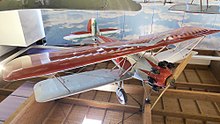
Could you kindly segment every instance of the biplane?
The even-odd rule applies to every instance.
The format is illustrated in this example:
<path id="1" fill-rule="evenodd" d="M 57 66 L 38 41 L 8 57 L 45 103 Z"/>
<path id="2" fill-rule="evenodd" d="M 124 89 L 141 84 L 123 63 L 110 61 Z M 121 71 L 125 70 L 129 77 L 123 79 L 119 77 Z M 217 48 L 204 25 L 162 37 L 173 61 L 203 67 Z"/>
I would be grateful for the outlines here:
<path id="1" fill-rule="evenodd" d="M 102 35 L 106 36 L 110 36 L 114 34 L 119 33 L 119 30 L 114 28 L 105 28 L 99 29 L 98 26 L 97 22 L 95 18 L 91 18 L 88 22 L 87 27 L 87 31 L 82 31 L 74 32 L 63 37 L 63 39 L 68 40 L 74 41 L 75 40 L 87 38 L 92 38 L 96 39 L 97 36 L 102 36 Z"/>
<path id="2" fill-rule="evenodd" d="M 94 88 L 116 82 L 118 86 L 116 93 L 118 99 L 121 104 L 126 104 L 127 100 L 126 94 L 123 88 L 123 81 L 132 78 L 140 80 L 143 86 L 147 84 L 152 87 L 153 90 L 157 91 L 161 89 L 165 92 L 168 87 L 174 83 L 187 64 L 190 58 L 195 52 L 192 51 L 195 46 L 204 39 L 206 35 L 216 33 L 220 31 L 215 29 L 196 27 L 187 26 L 176 29 L 160 33 L 147 35 L 136 40 L 124 41 L 114 40 L 110 38 L 102 36 L 99 36 L 98 44 L 87 46 L 76 47 L 66 50 L 21 56 L 13 60 L 5 65 L 5 70 L 3 70 L 3 80 L 8 81 L 13 81 L 49 75 L 53 75 L 53 77 L 36 83 L 34 87 L 34 93 L 37 102 L 45 102 L 58 99 L 83 92 L 90 90 Z M 83 72 L 60 77 L 55 76 L 56 73 L 78 68 L 97 63 L 99 63 L 111 60 L 117 65 L 111 69 L 101 69 Z M 185 59 L 175 70 L 173 64 L 174 62 Z M 151 52 L 157 48 L 158 52 Z M 185 41 L 190 41 L 188 44 L 185 44 Z M 196 39 L 196 41 L 191 41 L 191 39 Z"/>

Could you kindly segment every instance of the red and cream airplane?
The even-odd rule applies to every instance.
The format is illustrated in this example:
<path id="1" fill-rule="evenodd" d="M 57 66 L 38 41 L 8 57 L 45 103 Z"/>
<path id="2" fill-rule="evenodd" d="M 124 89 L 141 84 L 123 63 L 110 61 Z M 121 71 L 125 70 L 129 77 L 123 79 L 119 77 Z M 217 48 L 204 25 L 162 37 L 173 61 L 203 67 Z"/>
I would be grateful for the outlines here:
<path id="1" fill-rule="evenodd" d="M 90 46 L 85 46 L 54 52 L 49 52 L 38 54 L 28 55 L 22 56 L 13 60 L 5 65 L 5 69 L 3 72 L 3 79 L 6 81 L 13 81 L 49 75 L 54 75 L 57 73 L 93 64 L 111 60 L 116 64 L 116 67 L 111 69 L 102 69 L 73 74 L 61 77 L 56 77 L 44 80 L 39 82 L 34 86 L 34 90 L 36 101 L 41 102 L 45 102 L 57 99 L 76 94 L 90 90 L 94 88 L 115 82 L 118 82 L 118 89 L 116 90 L 117 98 L 121 104 L 125 104 L 127 100 L 125 92 L 123 88 L 123 80 L 134 78 L 141 80 L 143 85 L 146 83 L 150 85 L 156 91 L 162 88 L 167 89 L 180 74 L 187 63 L 189 59 L 189 57 L 173 71 L 173 65 L 172 63 L 183 59 L 192 55 L 192 49 L 207 35 L 220 32 L 220 30 L 196 27 L 184 27 L 156 34 L 152 34 L 135 40 L 127 41 L 118 41 L 102 36 L 98 36 L 102 41 L 98 44 Z M 157 53 L 147 54 L 147 51 L 151 51 L 155 49 L 160 49 Z M 201 38 L 195 42 L 190 39 Z M 185 45 L 186 39 L 192 41 Z"/>
<path id="2" fill-rule="evenodd" d="M 63 39 L 68 40 L 75 41 L 73 40 L 88 38 L 94 37 L 94 38 L 98 36 L 98 35 L 102 36 L 100 35 L 110 35 L 114 34 L 119 33 L 119 30 L 114 28 L 109 28 L 99 29 L 97 23 L 96 19 L 95 18 L 91 18 L 88 22 L 87 27 L 87 31 L 84 31 L 74 32 L 63 37 Z"/>

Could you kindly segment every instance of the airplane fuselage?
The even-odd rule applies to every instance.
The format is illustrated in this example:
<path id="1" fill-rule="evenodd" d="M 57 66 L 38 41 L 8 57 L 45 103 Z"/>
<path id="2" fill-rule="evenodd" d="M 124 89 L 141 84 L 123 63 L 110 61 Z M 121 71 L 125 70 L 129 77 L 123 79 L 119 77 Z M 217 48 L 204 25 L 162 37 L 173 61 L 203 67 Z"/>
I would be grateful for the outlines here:
<path id="1" fill-rule="evenodd" d="M 119 33 L 119 30 L 114 28 L 109 28 L 99 29 L 98 26 L 97 22 L 95 18 L 91 18 L 88 22 L 87 27 L 87 31 L 82 31 L 74 32 L 63 37 L 63 39 L 68 40 L 74 41 L 80 39 L 95 37 L 99 35 L 100 36 L 104 35 L 105 36 L 111 35 L 114 34 Z"/>

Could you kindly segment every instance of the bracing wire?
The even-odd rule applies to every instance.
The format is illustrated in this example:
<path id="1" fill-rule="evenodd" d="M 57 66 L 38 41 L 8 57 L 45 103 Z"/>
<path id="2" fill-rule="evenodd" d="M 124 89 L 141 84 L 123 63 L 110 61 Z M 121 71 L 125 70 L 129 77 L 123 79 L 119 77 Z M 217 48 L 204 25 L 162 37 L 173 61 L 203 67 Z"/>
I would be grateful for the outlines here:
<path id="1" fill-rule="evenodd" d="M 130 94 L 128 92 L 127 94 L 140 106 L 141 109 L 142 105 L 142 104 Z"/>
<path id="2" fill-rule="evenodd" d="M 133 113 L 127 117 L 118 122 L 117 124 L 123 123 L 125 120 L 133 116 L 134 115 L 139 113 L 141 111 L 137 111 Z"/>
<path id="3" fill-rule="evenodd" d="M 153 9 L 152 18 L 151 25 L 150 29 L 151 27 L 149 34 L 152 34 L 153 30 L 154 19 L 155 11 L 154 12 L 155 6 L 155 0 L 154 1 Z"/>
<path id="4" fill-rule="evenodd" d="M 185 17 L 185 12 L 184 10 L 183 17 L 181 23 L 181 27 L 183 27 L 183 25 Z"/>

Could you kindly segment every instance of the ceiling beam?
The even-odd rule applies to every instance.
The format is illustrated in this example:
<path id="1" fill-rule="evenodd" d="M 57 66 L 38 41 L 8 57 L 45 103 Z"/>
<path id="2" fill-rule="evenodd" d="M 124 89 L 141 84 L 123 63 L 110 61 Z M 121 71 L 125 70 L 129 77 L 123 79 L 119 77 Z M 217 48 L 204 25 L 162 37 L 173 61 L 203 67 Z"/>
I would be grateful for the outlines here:
<path id="1" fill-rule="evenodd" d="M 220 102 L 220 93 L 207 92 L 203 91 L 194 91 L 186 90 L 172 89 L 168 89 L 164 94 L 163 96 L 166 97 L 183 98 L 189 99 L 202 100 L 207 100 L 215 102 Z M 139 85 L 136 85 L 124 84 L 124 88 L 126 92 L 126 93 L 135 94 L 143 94 L 143 87 Z M 97 90 L 111 92 L 115 92 L 115 90 L 117 87 L 117 85 L 108 85 L 104 86 L 96 88 L 94 89 Z M 159 94 L 155 93 L 152 93 L 153 96 L 157 96 Z"/>
<path id="2" fill-rule="evenodd" d="M 55 104 L 55 102 L 54 101 L 43 103 L 39 103 L 35 101 L 35 98 L 33 93 L 31 96 L 22 103 L 19 106 L 14 113 L 9 116 L 8 119 L 5 120 L 4 124 L 17 124 L 18 122 L 22 124 L 26 124 L 35 123 L 35 124 L 42 123 L 43 121 Z"/>
<path id="3" fill-rule="evenodd" d="M 183 98 L 189 99 L 200 100 L 211 101 L 216 102 L 220 102 L 220 93 L 207 92 L 201 91 L 196 91 L 184 90 L 168 89 L 164 94 L 165 97 Z M 155 95 L 154 93 L 153 95 Z"/>
<path id="4" fill-rule="evenodd" d="M 203 100 L 207 100 L 207 99 L 214 102 L 220 102 L 220 93 L 206 92 L 202 91 L 198 91 L 182 90 L 173 89 L 169 89 L 165 92 L 164 96 L 167 97 L 184 98 L 190 99 Z M 124 88 L 126 92 L 126 93 L 135 94 L 143 94 L 144 92 L 143 87 L 139 85 L 136 85 L 124 84 Z M 220 87 L 219 85 L 207 84 L 199 84 L 191 83 L 187 84 L 183 83 L 177 83 L 177 86 L 183 86 L 187 87 L 187 85 L 192 88 L 203 88 L 207 89 L 211 88 L 216 89 Z M 95 90 L 111 92 L 115 92 L 115 90 L 117 87 L 117 85 L 106 85 L 101 87 L 95 88 Z M 0 88 L 0 95 L 4 95 L 7 96 L 13 92 L 15 90 Z M 152 95 L 157 96 L 155 95 L 159 95 L 155 93 L 152 93 Z M 200 85 L 202 86 L 199 86 Z M 215 87 L 217 88 L 214 88 Z"/>
<path id="5" fill-rule="evenodd" d="M 143 98 L 143 103 L 144 107 L 143 105 L 143 111 L 142 116 L 143 124 L 152 124 L 152 117 L 151 110 L 151 106 L 150 102 L 147 102 L 146 99 L 147 98 L 149 93 L 150 93 L 151 89 L 150 88 L 145 86 L 146 87 L 145 90 Z"/>
<path id="6" fill-rule="evenodd" d="M 172 111 L 171 113 L 171 111 L 159 110 L 152 110 L 152 114 L 157 115 L 164 116 L 168 116 L 182 118 L 193 119 L 207 121 L 213 121 L 217 122 L 216 121 L 220 122 L 220 116 L 212 115 L 205 114 L 207 115 L 201 114 L 196 114 L 188 113 Z"/>
<path id="7" fill-rule="evenodd" d="M 143 86 L 138 85 L 124 84 L 123 87 L 126 93 L 133 94 L 142 94 L 143 96 L 144 91 Z M 105 85 L 100 87 L 94 88 L 93 90 L 103 91 L 110 92 L 115 92 L 118 87 L 118 85 L 110 84 L 109 85 Z"/>
<path id="8" fill-rule="evenodd" d="M 204 84 L 199 83 L 187 82 L 176 82 L 175 85 L 175 87 L 179 88 L 178 87 L 190 88 L 201 89 L 208 90 L 212 90 L 219 91 L 220 93 L 220 85 L 212 84 L 206 84 L 202 83 Z"/>
<path id="9" fill-rule="evenodd" d="M 0 88 L 0 95 L 8 96 L 15 90 L 9 89 Z"/>
<path id="10" fill-rule="evenodd" d="M 151 109 L 151 104 L 145 104 L 144 109 L 144 113 L 142 113 L 143 124 L 152 124 L 152 116 L 151 112 L 152 114 Z"/>
<path id="11" fill-rule="evenodd" d="M 91 100 L 76 98 L 67 97 L 57 101 L 59 102 L 71 104 L 81 105 L 93 107 L 106 109 L 120 111 L 130 112 L 134 113 L 135 112 L 140 111 L 140 108 L 136 106 L 128 105 L 123 105 L 115 103 L 104 102 L 100 101 Z M 165 116 L 175 117 L 182 118 L 192 119 L 208 121 L 220 121 L 220 116 L 208 115 L 196 114 L 172 111 L 160 110 L 154 110 L 153 108 L 152 113 L 152 114 L 156 115 Z M 146 107 L 142 117 L 143 117 L 144 124 L 149 124 L 151 120 L 151 118 L 148 118 L 151 114 L 147 107 L 150 109 L 150 106 L 144 106 Z"/>
<path id="12" fill-rule="evenodd" d="M 142 111 L 141 110 L 139 106 L 128 105 L 125 105 L 114 103 L 105 102 L 101 101 L 90 100 L 86 99 L 76 98 L 71 97 L 68 97 L 58 100 L 59 102 L 64 103 L 79 105 L 88 106 L 100 108 L 112 110 L 121 111 L 129 112 L 133 113 L 138 111 Z"/>

